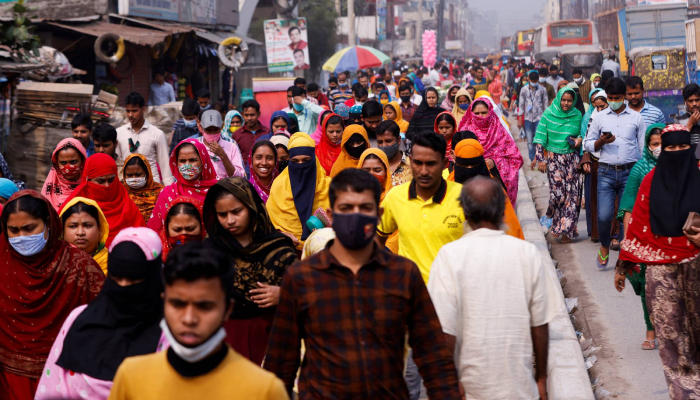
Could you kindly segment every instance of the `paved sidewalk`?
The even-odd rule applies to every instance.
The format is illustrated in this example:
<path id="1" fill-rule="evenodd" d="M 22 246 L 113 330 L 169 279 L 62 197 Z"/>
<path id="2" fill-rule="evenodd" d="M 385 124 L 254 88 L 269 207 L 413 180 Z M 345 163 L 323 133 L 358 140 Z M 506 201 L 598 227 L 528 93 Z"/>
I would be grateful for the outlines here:
<path id="1" fill-rule="evenodd" d="M 599 271 L 594 261 L 599 247 L 588 238 L 584 208 L 581 213 L 578 226 L 580 237 L 567 245 L 560 244 L 557 239 L 547 234 L 547 239 L 552 246 L 552 255 L 558 262 L 558 268 L 563 271 L 566 282 L 564 289 L 566 297 L 578 299 L 578 310 L 574 313 L 577 323 L 577 330 L 582 332 L 586 338 L 593 338 L 593 345 L 602 347 L 596 354 L 597 361 L 590 371 L 597 384 L 596 398 L 637 399 L 668 399 L 668 392 L 659 356 L 658 350 L 648 351 L 640 348 L 645 336 L 645 329 L 640 298 L 635 295 L 629 283 L 623 293 L 618 293 L 613 286 L 614 266 L 619 253 L 612 251 L 608 270 Z M 530 170 L 526 142 L 517 142 L 525 161 L 523 171 L 533 196 L 539 217 L 546 212 L 549 196 L 546 174 Z"/>

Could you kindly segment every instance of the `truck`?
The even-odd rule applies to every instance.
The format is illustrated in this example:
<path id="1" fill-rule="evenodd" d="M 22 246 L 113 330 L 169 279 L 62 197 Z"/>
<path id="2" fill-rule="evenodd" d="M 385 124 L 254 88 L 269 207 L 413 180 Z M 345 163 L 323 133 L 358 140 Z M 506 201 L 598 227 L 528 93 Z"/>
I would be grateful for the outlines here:
<path id="1" fill-rule="evenodd" d="M 685 23 L 687 12 L 687 3 L 672 3 L 670 4 L 663 4 L 628 6 L 618 11 L 618 18 L 620 26 L 621 37 L 626 53 L 637 47 L 674 46 L 686 45 L 686 36 Z"/>

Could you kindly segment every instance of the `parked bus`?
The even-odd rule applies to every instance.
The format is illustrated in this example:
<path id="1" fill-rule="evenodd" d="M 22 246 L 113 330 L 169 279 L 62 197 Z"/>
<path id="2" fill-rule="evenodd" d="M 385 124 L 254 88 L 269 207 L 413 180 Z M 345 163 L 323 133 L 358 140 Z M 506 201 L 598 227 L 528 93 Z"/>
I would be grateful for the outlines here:
<path id="1" fill-rule="evenodd" d="M 599 51 L 599 45 L 598 36 L 594 24 L 589 20 L 559 20 L 561 21 L 550 22 L 535 29 L 533 41 L 534 42 L 533 55 L 535 60 L 543 59 L 550 62 L 560 53 L 575 50 L 581 50 L 587 52 L 594 50 Z"/>
<path id="2" fill-rule="evenodd" d="M 533 47 L 533 37 L 535 30 L 525 30 L 516 32 L 511 38 L 511 52 L 514 56 L 519 58 L 529 56 L 531 55 Z"/>

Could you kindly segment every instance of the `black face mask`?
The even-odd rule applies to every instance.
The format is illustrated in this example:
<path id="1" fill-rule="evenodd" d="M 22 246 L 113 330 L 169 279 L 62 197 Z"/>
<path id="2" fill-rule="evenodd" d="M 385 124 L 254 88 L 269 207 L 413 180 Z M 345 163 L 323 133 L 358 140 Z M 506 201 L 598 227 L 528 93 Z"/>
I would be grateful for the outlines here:
<path id="1" fill-rule="evenodd" d="M 279 161 L 278 166 L 278 172 L 280 173 L 287 168 L 288 164 L 289 164 L 289 160 L 285 160 L 283 161 Z"/>
<path id="2" fill-rule="evenodd" d="M 400 96 L 401 101 L 405 104 L 409 103 L 409 102 L 411 98 L 411 96 Z"/>
<path id="3" fill-rule="evenodd" d="M 468 180 L 479 175 L 489 177 L 491 176 L 483 156 L 472 158 L 467 159 L 456 158 L 454 168 L 455 182 L 463 184 Z M 464 165 L 476 165 L 470 169 Z"/>
<path id="4" fill-rule="evenodd" d="M 376 231 L 378 219 L 377 216 L 369 216 L 361 213 L 341 214 L 334 213 L 332 227 L 335 232 L 337 240 L 346 248 L 353 250 L 364 248 L 372 242 Z"/>
<path id="5" fill-rule="evenodd" d="M 355 132 L 349 139 L 344 146 L 347 152 L 352 158 L 359 159 L 364 151 L 367 149 L 367 144 L 363 136 Z M 357 143 L 364 143 L 358 146 L 352 146 Z"/>

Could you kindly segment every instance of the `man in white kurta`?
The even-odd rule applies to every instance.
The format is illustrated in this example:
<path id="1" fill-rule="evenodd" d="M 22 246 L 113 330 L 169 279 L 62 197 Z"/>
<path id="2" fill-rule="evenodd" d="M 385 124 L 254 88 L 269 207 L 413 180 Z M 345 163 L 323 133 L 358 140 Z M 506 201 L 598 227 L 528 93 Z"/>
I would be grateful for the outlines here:
<path id="1" fill-rule="evenodd" d="M 432 265 L 428 285 L 428 289 L 441 323 L 443 332 L 455 342 L 454 357 L 460 380 L 468 399 L 539 399 L 538 383 L 533 374 L 533 343 L 544 343 L 544 376 L 539 377 L 541 389 L 546 390 L 546 338 L 535 338 L 535 331 L 547 333 L 547 325 L 556 315 L 560 301 L 553 277 L 548 275 L 538 251 L 534 245 L 507 235 L 501 230 L 496 229 L 501 223 L 488 224 L 484 221 L 476 221 L 469 214 L 484 217 L 484 210 L 494 210 L 494 203 L 476 213 L 475 207 L 484 206 L 477 197 L 483 197 L 483 203 L 504 201 L 502 197 L 491 196 L 491 188 L 497 193 L 502 193 L 500 186 L 491 179 L 479 177 L 466 182 L 460 200 L 465 211 L 466 220 L 473 230 L 457 240 L 442 247 Z M 464 200 L 476 184 L 483 195 Z"/>

